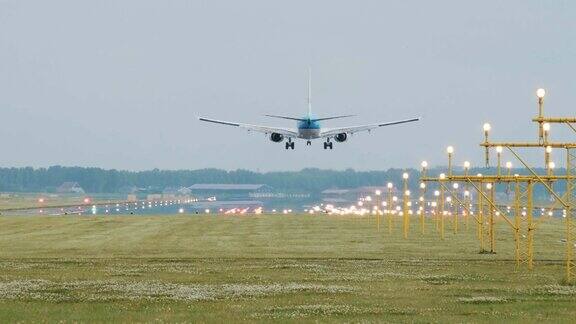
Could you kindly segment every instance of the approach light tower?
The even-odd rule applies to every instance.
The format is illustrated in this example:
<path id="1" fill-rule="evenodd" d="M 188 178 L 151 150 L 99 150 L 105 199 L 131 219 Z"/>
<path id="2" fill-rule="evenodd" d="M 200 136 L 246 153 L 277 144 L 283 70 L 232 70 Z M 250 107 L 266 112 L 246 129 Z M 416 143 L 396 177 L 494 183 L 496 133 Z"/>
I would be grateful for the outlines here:
<path id="1" fill-rule="evenodd" d="M 525 263 L 532 270 L 534 232 L 542 219 L 534 220 L 533 215 L 537 209 L 533 201 L 533 188 L 535 184 L 543 185 L 556 202 L 546 208 L 550 210 L 561 209 L 565 218 L 566 229 L 565 234 L 565 265 L 566 281 L 571 283 L 576 281 L 576 169 L 576 141 L 552 141 L 550 135 L 553 123 L 566 126 L 576 133 L 576 117 L 544 117 L 543 107 L 546 91 L 541 88 L 536 91 L 538 102 L 538 115 L 531 120 L 537 124 L 538 130 L 537 141 L 517 142 L 493 142 L 488 138 L 492 128 L 489 123 L 482 124 L 484 139 L 479 145 L 484 148 L 486 167 L 490 162 L 490 149 L 495 148 L 498 160 L 496 174 L 489 174 L 472 176 L 468 174 L 468 168 L 464 168 L 464 175 L 454 175 L 452 171 L 452 153 L 447 150 L 449 157 L 448 176 L 441 174 L 438 178 L 422 177 L 421 181 L 439 183 L 438 201 L 441 211 L 438 212 L 441 222 L 445 215 L 444 200 L 444 190 L 465 209 L 467 214 L 477 221 L 481 252 L 487 252 L 484 248 L 485 234 L 490 248 L 488 253 L 495 253 L 495 238 L 496 234 L 494 224 L 497 217 L 513 229 L 515 244 L 516 268 Z M 500 183 L 506 183 L 509 189 L 514 184 L 514 220 L 509 219 L 509 212 L 502 211 L 502 205 L 495 201 L 495 188 Z M 539 174 L 516 152 L 517 148 L 529 148 L 542 150 L 544 155 L 546 174 Z M 444 184 L 448 182 L 464 182 L 468 198 L 470 194 L 468 187 L 477 195 L 477 206 L 473 215 L 470 209 L 472 205 L 459 202 L 458 195 L 453 193 L 452 188 Z M 512 163 L 506 163 L 507 174 L 502 173 L 501 157 L 505 149 L 515 157 L 528 174 L 512 174 Z M 552 149 L 566 151 L 566 162 L 565 174 L 561 174 L 562 170 L 551 158 Z M 554 191 L 553 184 L 557 181 L 566 181 L 566 192 L 562 195 Z M 513 206 L 507 206 L 510 212 Z M 442 224 L 439 229 L 444 232 Z M 487 224 L 487 231 L 483 230 Z"/>
<path id="2" fill-rule="evenodd" d="M 402 176 L 403 180 L 403 214 L 403 226 L 404 238 L 406 239 L 408 238 L 409 226 L 409 206 L 410 192 L 408 189 L 408 182 L 409 174 L 405 172 Z"/>

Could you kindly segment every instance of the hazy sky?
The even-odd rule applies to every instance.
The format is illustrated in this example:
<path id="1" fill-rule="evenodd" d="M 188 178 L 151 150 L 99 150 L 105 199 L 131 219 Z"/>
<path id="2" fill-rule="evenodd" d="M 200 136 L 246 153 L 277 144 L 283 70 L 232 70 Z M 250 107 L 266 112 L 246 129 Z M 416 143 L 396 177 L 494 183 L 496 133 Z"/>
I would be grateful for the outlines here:
<path id="1" fill-rule="evenodd" d="M 140 170 L 154 168 L 169 169 L 215 167 L 228 169 L 277 170 L 309 167 L 371 169 L 416 166 L 425 158 L 433 165 L 445 163 L 445 146 L 454 145 L 457 164 L 466 159 L 481 163 L 484 155 L 477 144 L 482 140 L 482 122 L 491 121 L 495 139 L 535 139 L 536 129 L 529 120 L 537 112 L 534 90 L 541 86 L 549 90 L 545 108 L 552 115 L 573 115 L 576 98 L 576 1 L 228 1 L 77 1 L 0 0 L 0 147 L 0 166 L 28 166 L 73 165 Z M 310 147 L 297 141 L 295 151 L 285 151 L 283 144 L 272 143 L 265 136 L 230 127 L 204 124 L 195 119 L 199 115 L 235 121 L 293 127 L 293 122 L 263 118 L 264 113 L 300 116 L 306 113 L 306 67 L 313 69 L 313 109 L 317 116 L 356 113 L 356 118 L 324 123 L 328 127 L 384 121 L 421 115 L 424 119 L 418 124 L 392 127 L 354 136 L 345 144 L 336 143 L 333 151 L 324 151 L 320 140 Z M 559 126 L 554 126 L 553 136 L 559 137 Z"/>

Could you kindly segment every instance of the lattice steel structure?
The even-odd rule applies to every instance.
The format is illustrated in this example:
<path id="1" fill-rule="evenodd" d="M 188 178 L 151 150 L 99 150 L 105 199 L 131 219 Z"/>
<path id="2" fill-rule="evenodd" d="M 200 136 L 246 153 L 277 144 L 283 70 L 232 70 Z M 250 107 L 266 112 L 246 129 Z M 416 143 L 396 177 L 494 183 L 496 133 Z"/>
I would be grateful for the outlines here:
<path id="1" fill-rule="evenodd" d="M 497 156 L 496 175 L 480 175 L 472 176 L 468 174 L 469 164 L 464 167 L 465 175 L 454 175 L 452 169 L 452 159 L 454 151 L 453 147 L 448 147 L 448 170 L 447 175 L 442 174 L 438 177 L 429 177 L 423 174 L 421 182 L 434 182 L 438 184 L 441 197 L 447 192 L 461 207 L 462 213 L 473 217 L 477 225 L 477 235 L 482 253 L 496 253 L 496 235 L 494 223 L 497 218 L 501 218 L 513 229 L 515 245 L 516 269 L 524 265 L 529 269 L 533 269 L 534 255 L 533 248 L 535 230 L 544 217 L 534 218 L 535 209 L 533 194 L 534 185 L 541 183 L 556 201 L 550 206 L 545 206 L 550 210 L 561 208 L 565 219 L 565 240 L 566 244 L 565 259 L 565 276 L 567 282 L 574 282 L 576 278 L 575 250 L 576 236 L 576 142 L 553 142 L 549 140 L 550 124 L 564 124 L 576 133 L 576 118 L 556 117 L 544 117 L 543 106 L 545 93 L 544 89 L 538 89 L 538 116 L 532 119 L 538 126 L 538 142 L 493 142 L 489 141 L 490 124 L 484 124 L 484 141 L 479 145 L 485 149 L 485 163 L 489 166 L 491 148 L 496 150 Z M 538 174 L 520 157 L 514 148 L 532 148 L 544 150 L 544 161 L 547 171 L 545 175 Z M 508 173 L 503 175 L 501 164 L 501 154 L 504 149 L 508 149 L 531 174 L 525 175 L 511 174 L 511 164 L 507 164 Z M 510 211 L 514 216 L 511 220 L 495 199 L 495 187 L 504 182 L 508 194 L 513 193 L 513 204 Z M 447 183 L 464 183 L 466 190 L 470 196 L 469 188 L 477 194 L 476 215 L 470 208 L 472 203 L 458 196 L 458 192 L 452 192 Z M 553 149 L 565 150 L 566 164 L 565 174 L 554 174 L 555 163 L 550 161 L 550 155 Z M 566 191 L 563 196 L 554 191 L 553 184 L 563 180 L 566 184 Z M 444 214 L 444 198 L 440 197 L 439 202 L 440 214 Z M 454 231 L 457 232 L 457 216 L 453 222 Z"/>

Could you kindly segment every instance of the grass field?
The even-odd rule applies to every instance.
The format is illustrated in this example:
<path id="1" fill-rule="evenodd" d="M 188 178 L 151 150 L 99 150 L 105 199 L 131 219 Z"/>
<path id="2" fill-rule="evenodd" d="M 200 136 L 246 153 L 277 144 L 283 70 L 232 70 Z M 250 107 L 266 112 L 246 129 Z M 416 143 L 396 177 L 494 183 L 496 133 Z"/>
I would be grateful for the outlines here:
<path id="1" fill-rule="evenodd" d="M 547 221 L 537 229 L 535 249 L 537 262 L 533 271 L 514 271 L 512 234 L 503 222 L 498 223 L 496 255 L 479 254 L 473 227 L 456 235 L 447 230 L 446 240 L 440 241 L 431 222 L 424 236 L 420 235 L 414 223 L 410 240 L 403 240 L 398 219 L 391 236 L 383 224 L 380 232 L 376 231 L 374 219 L 354 217 L 317 215 L 259 215 L 255 216 L 220 216 L 0 217 L 0 322 L 105 322 L 154 321 L 177 322 L 299 321 L 320 322 L 574 322 L 576 318 L 576 287 L 562 285 L 563 229 L 561 221 Z"/>

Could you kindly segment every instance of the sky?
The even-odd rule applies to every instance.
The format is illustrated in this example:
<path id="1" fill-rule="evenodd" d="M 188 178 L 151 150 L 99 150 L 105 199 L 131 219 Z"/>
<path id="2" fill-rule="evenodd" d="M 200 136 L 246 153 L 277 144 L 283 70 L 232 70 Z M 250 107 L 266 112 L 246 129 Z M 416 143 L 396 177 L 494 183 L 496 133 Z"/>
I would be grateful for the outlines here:
<path id="1" fill-rule="evenodd" d="M 446 146 L 453 145 L 456 165 L 467 159 L 476 164 L 483 164 L 482 124 L 490 121 L 494 140 L 536 141 L 537 129 L 530 119 L 537 114 L 536 88 L 546 87 L 545 111 L 552 116 L 573 116 L 576 93 L 576 26 L 574 1 L 252 1 L 157 1 L 137 0 L 109 1 L 71 1 L 0 0 L 0 147 L 0 167 L 65 165 L 139 170 L 154 169 L 240 168 L 260 171 L 297 170 L 308 167 L 363 170 L 416 167 L 425 159 L 432 165 L 446 165 Z M 355 114 L 351 119 L 325 122 L 324 127 L 355 125 L 422 116 L 420 123 L 389 127 L 353 136 L 345 143 L 335 143 L 333 151 L 324 151 L 320 139 L 309 148 L 300 140 L 293 151 L 286 151 L 283 144 L 273 143 L 264 135 L 235 128 L 198 122 L 198 116 L 255 124 L 295 128 L 294 122 L 267 118 L 263 114 L 280 114 L 298 117 L 306 114 L 307 68 L 312 68 L 312 106 L 316 116 Z M 554 124 L 550 136 L 555 139 L 573 139 L 573 134 Z M 542 164 L 542 153 L 519 151 L 535 166 Z M 508 153 L 502 158 L 519 165 Z M 555 152 L 559 167 L 564 157 Z"/>

